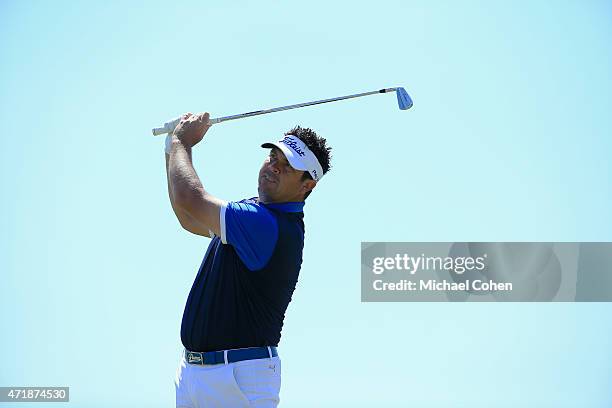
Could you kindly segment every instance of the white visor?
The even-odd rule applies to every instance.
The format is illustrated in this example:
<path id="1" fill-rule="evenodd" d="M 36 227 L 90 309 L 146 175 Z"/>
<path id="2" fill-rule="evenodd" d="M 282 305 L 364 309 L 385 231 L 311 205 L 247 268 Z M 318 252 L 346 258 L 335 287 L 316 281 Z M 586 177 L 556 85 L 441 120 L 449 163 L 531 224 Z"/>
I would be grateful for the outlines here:
<path id="1" fill-rule="evenodd" d="M 291 166 L 297 170 L 307 171 L 315 181 L 319 181 L 323 175 L 323 171 L 322 167 L 314 154 L 300 139 L 292 135 L 286 135 L 283 140 L 276 142 L 264 143 L 261 147 L 268 148 L 276 147 L 283 152 Z"/>

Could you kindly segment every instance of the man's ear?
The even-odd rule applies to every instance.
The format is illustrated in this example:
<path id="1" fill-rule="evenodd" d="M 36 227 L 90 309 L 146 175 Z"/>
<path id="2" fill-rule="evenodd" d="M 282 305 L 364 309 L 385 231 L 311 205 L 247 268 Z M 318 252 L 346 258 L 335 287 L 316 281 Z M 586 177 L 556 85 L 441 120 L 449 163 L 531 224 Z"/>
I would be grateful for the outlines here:
<path id="1" fill-rule="evenodd" d="M 315 187 L 317 183 L 315 180 L 309 179 L 308 180 L 304 180 L 302 184 L 301 190 L 304 194 L 313 190 Z"/>

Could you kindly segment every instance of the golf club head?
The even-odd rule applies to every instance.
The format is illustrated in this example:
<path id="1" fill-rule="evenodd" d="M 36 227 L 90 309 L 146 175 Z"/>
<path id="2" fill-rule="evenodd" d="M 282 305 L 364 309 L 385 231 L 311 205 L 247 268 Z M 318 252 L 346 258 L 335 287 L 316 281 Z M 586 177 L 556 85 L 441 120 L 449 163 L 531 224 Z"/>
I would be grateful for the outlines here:
<path id="1" fill-rule="evenodd" d="M 396 89 L 397 98 L 399 107 L 402 110 L 406 110 L 412 107 L 413 106 L 413 102 L 408 94 L 405 90 L 404 88 L 400 87 Z"/>

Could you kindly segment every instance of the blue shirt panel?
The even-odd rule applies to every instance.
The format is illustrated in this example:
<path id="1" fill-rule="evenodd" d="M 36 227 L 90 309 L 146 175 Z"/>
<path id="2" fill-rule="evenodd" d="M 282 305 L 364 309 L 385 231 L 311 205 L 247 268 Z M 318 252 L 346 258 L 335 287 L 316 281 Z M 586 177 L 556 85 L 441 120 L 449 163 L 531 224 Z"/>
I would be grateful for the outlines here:
<path id="1" fill-rule="evenodd" d="M 304 202 L 277 203 L 271 204 L 260 203 L 254 198 L 233 202 L 228 202 L 225 211 L 225 242 L 233 246 L 242 262 L 251 270 L 258 270 L 264 267 L 269 261 L 274 251 L 278 237 L 278 227 L 276 219 L 270 212 L 269 208 L 287 212 L 303 212 Z"/>

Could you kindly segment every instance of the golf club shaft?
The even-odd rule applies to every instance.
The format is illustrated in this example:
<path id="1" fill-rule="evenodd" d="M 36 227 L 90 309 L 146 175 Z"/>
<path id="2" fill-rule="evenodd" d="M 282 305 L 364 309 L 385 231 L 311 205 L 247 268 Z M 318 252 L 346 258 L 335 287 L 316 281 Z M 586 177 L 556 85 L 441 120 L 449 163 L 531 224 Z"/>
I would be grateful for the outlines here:
<path id="1" fill-rule="evenodd" d="M 331 102 L 354 98 L 380 93 L 395 92 L 397 88 L 386 88 L 380 90 L 356 94 L 303 103 L 256 111 L 217 118 L 210 119 L 211 124 L 214 124 L 232 120 L 282 111 Z M 153 129 L 153 135 L 159 135 L 171 133 L 180 121 L 180 117 L 165 123 L 163 127 Z"/>

